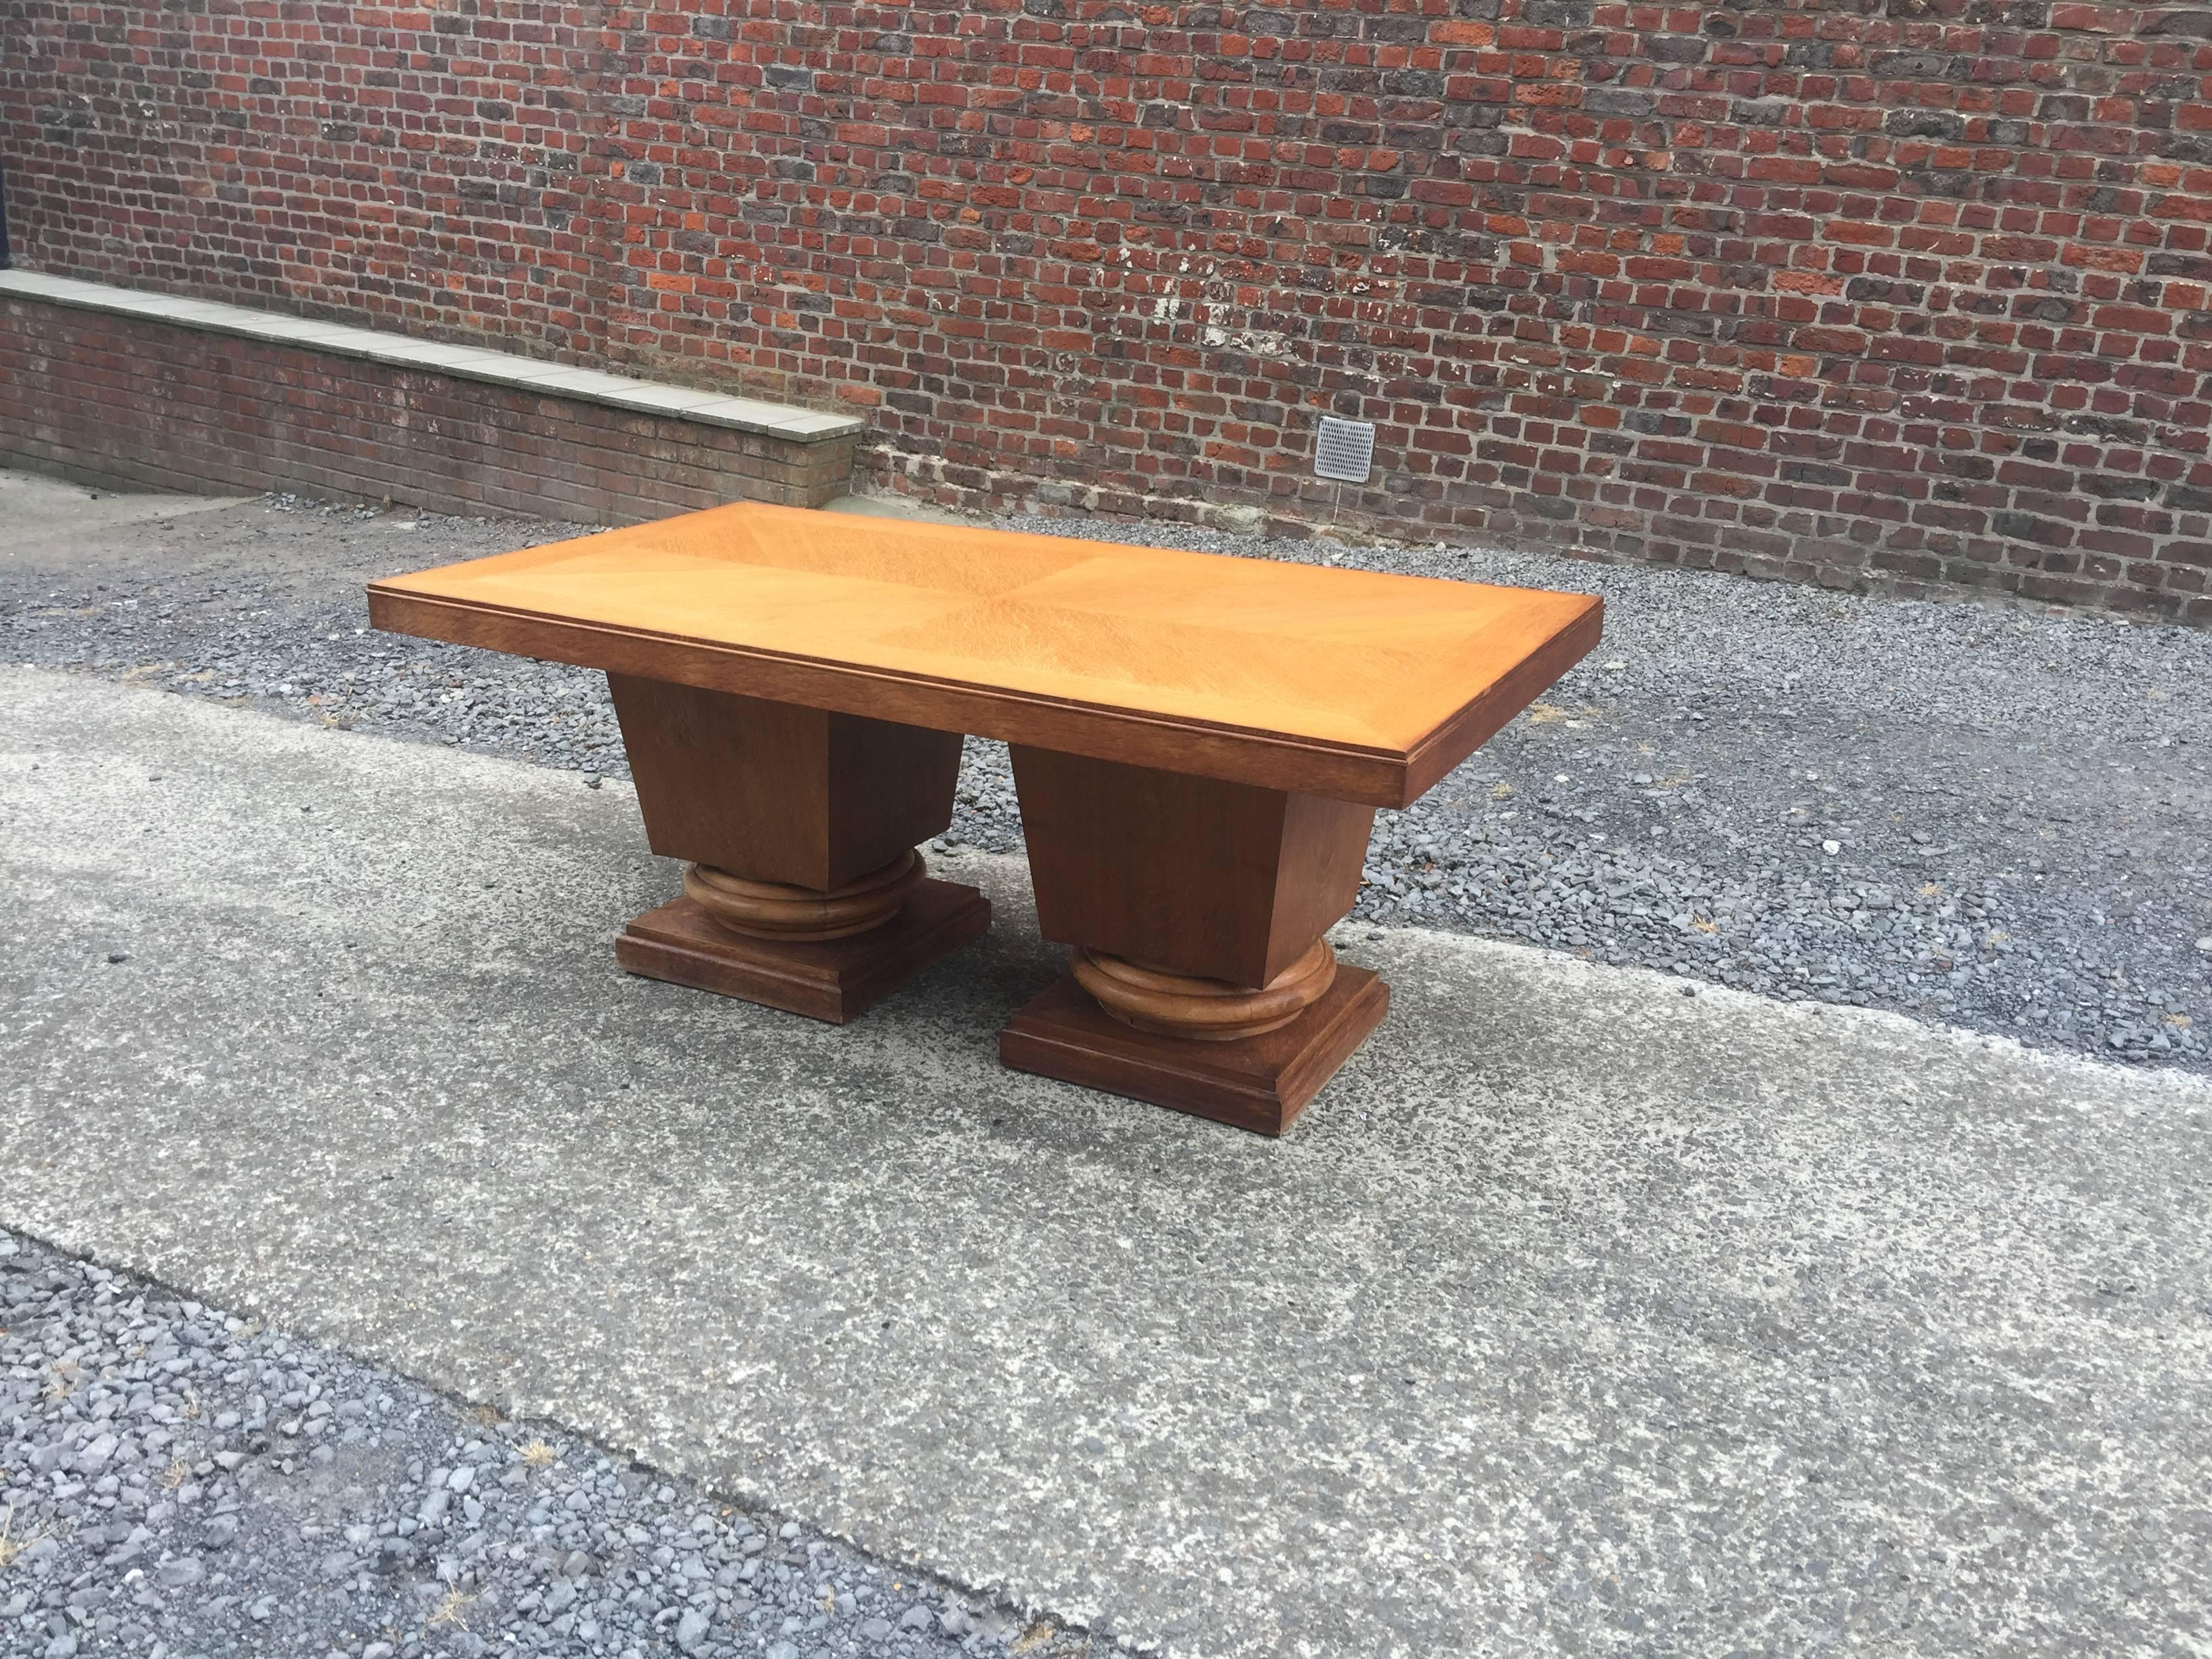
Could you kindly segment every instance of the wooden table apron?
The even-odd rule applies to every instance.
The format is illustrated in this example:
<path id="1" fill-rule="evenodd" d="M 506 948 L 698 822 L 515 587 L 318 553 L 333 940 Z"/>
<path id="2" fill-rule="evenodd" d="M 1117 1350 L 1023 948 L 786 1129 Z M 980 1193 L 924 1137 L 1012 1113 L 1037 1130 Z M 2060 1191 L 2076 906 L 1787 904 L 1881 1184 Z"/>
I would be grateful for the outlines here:
<path id="1" fill-rule="evenodd" d="M 1408 805 L 1596 642 L 1598 600 L 929 526 L 888 524 L 749 505 L 371 585 L 371 620 L 385 629 L 606 670 L 652 850 L 686 863 L 684 895 L 632 921 L 616 945 L 630 971 L 842 1023 L 987 930 L 990 907 L 975 889 L 930 878 L 916 848 L 951 823 L 963 732 L 1009 742 L 1042 933 L 1072 948 L 1070 972 L 1013 1015 L 1000 1036 L 1007 1065 L 1279 1134 L 1384 1016 L 1388 989 L 1368 970 L 1337 962 L 1323 936 L 1355 902 L 1376 806 Z M 1086 698 L 1083 628 L 1142 670 L 1143 605 L 1113 588 L 1076 631 L 1073 672 L 1059 672 L 1054 641 L 966 678 L 940 673 L 927 629 L 823 657 L 777 648 L 836 626 L 803 611 L 781 637 L 750 620 L 747 584 L 802 596 L 810 554 L 827 593 L 867 559 L 866 599 L 897 580 L 943 611 L 941 565 L 1002 540 L 1010 577 L 984 599 L 1020 647 L 1023 592 L 1083 585 L 1103 560 L 1182 609 L 1151 625 L 1180 650 L 1190 704 L 1248 714 L 1217 689 L 1237 678 L 1191 661 L 1185 584 L 1202 577 L 1254 605 L 1315 612 L 1286 644 L 1346 671 L 1373 657 L 1378 683 L 1293 692 L 1276 723 L 1200 719 L 1175 706 L 1178 682 L 1135 690 L 1157 708 L 1104 707 Z M 653 585 L 678 549 L 695 596 L 728 588 L 734 620 L 712 633 L 654 627 L 670 608 Z M 1407 652 L 1371 647 L 1395 615 L 1466 657 L 1465 688 Z M 1406 714 L 1380 741 L 1330 712 L 1332 697 Z M 1480 652 L 1433 617 L 1443 598 L 1455 599 Z M 991 640 L 954 609 L 945 637 Z M 1307 599 L 1343 591 L 1349 623 Z M 1247 672 L 1285 685 L 1276 652 Z M 998 564 L 958 578 L 987 588 Z"/>

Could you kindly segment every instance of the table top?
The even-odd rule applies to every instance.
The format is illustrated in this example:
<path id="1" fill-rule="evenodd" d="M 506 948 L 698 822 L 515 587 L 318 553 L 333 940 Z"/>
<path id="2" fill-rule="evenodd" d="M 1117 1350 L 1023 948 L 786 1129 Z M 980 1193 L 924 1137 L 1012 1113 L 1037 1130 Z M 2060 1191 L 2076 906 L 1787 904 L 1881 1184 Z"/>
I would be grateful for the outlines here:
<path id="1" fill-rule="evenodd" d="M 1518 712 L 1598 641 L 1602 601 L 1586 596 L 744 503 L 371 583 L 371 620 L 394 631 L 1138 764 L 1384 805 L 1407 805 Z"/>

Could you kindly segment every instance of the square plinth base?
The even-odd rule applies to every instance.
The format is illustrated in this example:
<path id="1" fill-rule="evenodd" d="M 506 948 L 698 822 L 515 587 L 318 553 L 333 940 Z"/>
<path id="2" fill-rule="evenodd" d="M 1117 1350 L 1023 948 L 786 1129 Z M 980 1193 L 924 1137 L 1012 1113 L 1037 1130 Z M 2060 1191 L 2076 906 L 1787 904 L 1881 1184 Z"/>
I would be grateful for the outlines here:
<path id="1" fill-rule="evenodd" d="M 1381 1021 L 1388 1008 L 1388 987 L 1370 970 L 1340 964 L 1328 992 L 1288 1025 L 1260 1036 L 1224 1042 L 1171 1038 L 1140 1031 L 1109 1016 L 1071 975 L 1064 975 L 1018 1012 L 1000 1034 L 1000 1059 L 1010 1066 L 1217 1120 L 1267 1135 L 1279 1135 Z"/>
<path id="2" fill-rule="evenodd" d="M 891 921 L 866 933 L 821 942 L 779 942 L 742 936 L 719 927 L 690 896 L 681 897 L 635 919 L 616 943 L 617 961 L 629 972 L 718 994 L 837 1024 L 846 1023 L 914 976 L 988 931 L 991 906 L 975 887 L 926 878 Z"/>

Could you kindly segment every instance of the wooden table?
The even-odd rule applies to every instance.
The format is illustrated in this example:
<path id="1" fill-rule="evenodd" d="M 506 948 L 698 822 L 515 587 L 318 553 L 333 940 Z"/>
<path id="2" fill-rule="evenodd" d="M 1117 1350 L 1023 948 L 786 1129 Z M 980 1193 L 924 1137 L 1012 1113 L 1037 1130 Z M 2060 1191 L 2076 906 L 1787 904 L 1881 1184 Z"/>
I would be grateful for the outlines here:
<path id="1" fill-rule="evenodd" d="M 963 732 L 1009 743 L 1042 933 L 1072 947 L 1071 972 L 1014 1015 L 1000 1039 L 1008 1065 L 1278 1133 L 1382 1018 L 1388 991 L 1370 971 L 1338 963 L 1322 935 L 1354 902 L 1376 806 L 1407 806 L 1595 644 L 1602 605 L 1588 597 L 743 504 L 376 582 L 368 591 L 379 628 L 607 671 L 652 850 L 688 862 L 683 896 L 630 922 L 617 956 L 629 970 L 841 1022 L 986 929 L 989 907 L 975 890 L 930 878 L 915 847 L 950 825 Z"/>

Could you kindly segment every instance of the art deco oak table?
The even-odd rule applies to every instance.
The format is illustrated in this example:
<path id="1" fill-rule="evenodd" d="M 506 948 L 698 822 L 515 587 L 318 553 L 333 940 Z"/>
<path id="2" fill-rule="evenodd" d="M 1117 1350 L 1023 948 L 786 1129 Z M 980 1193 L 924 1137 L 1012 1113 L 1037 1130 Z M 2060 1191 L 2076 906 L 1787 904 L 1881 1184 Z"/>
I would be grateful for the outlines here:
<path id="1" fill-rule="evenodd" d="M 1000 1039 L 1008 1065 L 1278 1133 L 1382 1018 L 1388 992 L 1370 972 L 1337 961 L 1323 935 L 1355 901 L 1376 807 L 1409 805 L 1593 646 L 1601 602 L 1581 596 L 744 504 L 374 583 L 370 617 L 386 629 L 606 670 L 653 851 L 688 862 L 684 896 L 630 922 L 616 951 L 629 970 L 839 1022 L 985 931 L 989 908 L 976 890 L 929 878 L 915 847 L 950 825 L 963 732 L 1009 743 L 1042 933 L 1072 947 L 1071 972 L 1012 1016 Z"/>

